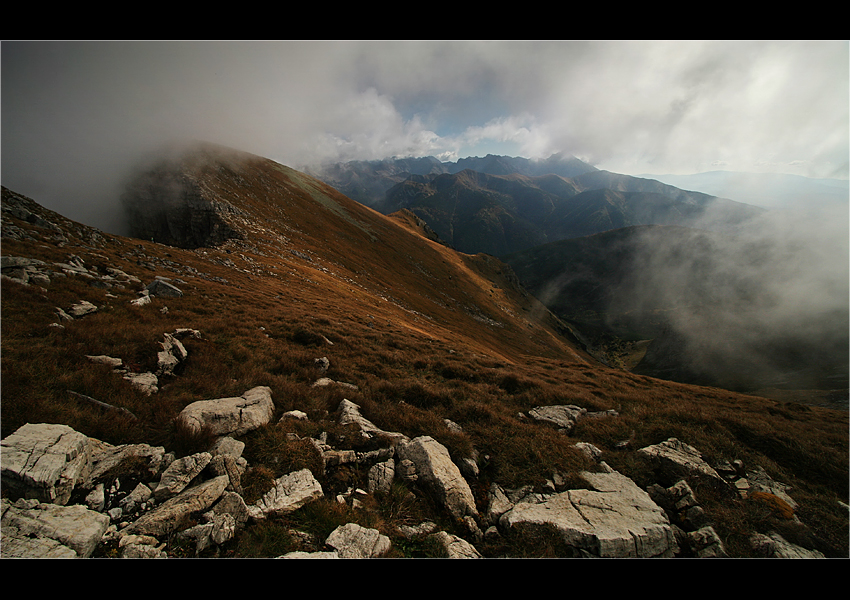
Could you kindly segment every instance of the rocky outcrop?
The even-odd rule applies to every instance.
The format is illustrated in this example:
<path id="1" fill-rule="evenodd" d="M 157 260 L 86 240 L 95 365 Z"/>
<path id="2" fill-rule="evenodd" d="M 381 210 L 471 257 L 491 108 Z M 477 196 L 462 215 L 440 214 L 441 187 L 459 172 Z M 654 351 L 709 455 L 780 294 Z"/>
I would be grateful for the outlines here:
<path id="1" fill-rule="evenodd" d="M 187 521 L 190 515 L 197 512 L 205 511 L 213 505 L 223 494 L 228 484 L 228 478 L 224 476 L 219 476 L 184 491 L 146 514 L 122 531 L 122 535 L 133 534 L 138 534 L 162 537 L 174 532 L 181 528 Z"/>
<path id="2" fill-rule="evenodd" d="M 12 504 L 4 498 L 2 504 L 2 558 L 61 558 L 90 557 L 100 542 L 110 523 L 109 517 L 80 505 L 62 506 L 51 503 L 42 503 L 33 499 L 29 500 L 21 499 Z"/>
<path id="3" fill-rule="evenodd" d="M 122 197 L 131 227 L 131 236 L 188 249 L 216 246 L 230 239 L 241 239 L 242 235 L 229 223 L 230 218 L 243 213 L 228 202 L 207 195 L 194 178 L 183 172 L 181 165 L 168 161 L 163 161 L 130 183 Z"/>
<path id="4" fill-rule="evenodd" d="M 408 442 L 402 441 L 397 448 L 399 461 L 409 461 L 414 466 L 417 482 L 431 492 L 435 497 L 455 518 L 460 519 L 468 515 L 476 517 L 478 513 L 473 495 L 469 485 L 463 477 L 444 446 L 429 436 L 422 436 Z"/>
<path id="5" fill-rule="evenodd" d="M 258 386 L 247 391 L 240 397 L 197 401 L 185 407 L 178 417 L 192 430 L 199 431 L 206 426 L 217 435 L 242 435 L 270 422 L 274 411 L 274 404 L 271 397 L 271 390 L 266 386 Z"/>
<path id="6" fill-rule="evenodd" d="M 327 539 L 325 543 L 336 551 L 340 558 L 376 558 L 385 554 L 390 550 L 391 544 L 390 539 L 375 529 L 365 528 L 353 522 L 336 528 Z"/>
<path id="7" fill-rule="evenodd" d="M 250 516 L 256 519 L 261 519 L 271 514 L 292 512 L 310 502 L 323 496 L 323 490 L 319 483 L 308 469 L 303 469 L 278 478 L 275 482 L 274 487 L 270 490 L 255 504 L 248 507 Z"/>
<path id="8" fill-rule="evenodd" d="M 2 441 L 2 486 L 25 498 L 32 498 L 53 504 L 64 505 L 70 498 L 75 485 L 81 482 L 91 469 L 88 438 L 65 425 L 51 424 L 26 424 Z"/>
<path id="9" fill-rule="evenodd" d="M 628 478 L 610 469 L 602 473 L 583 472 L 579 475 L 588 483 L 589 489 L 569 490 L 546 498 L 539 502 L 521 502 L 502 515 L 499 522 L 503 529 L 529 530 L 550 527 L 560 533 L 565 543 L 585 555 L 603 557 L 672 557 L 678 550 L 668 518 L 662 509 L 652 501 L 648 494 L 637 486 Z"/>
<path id="10" fill-rule="evenodd" d="M 726 482 L 716 471 L 704 461 L 699 451 L 691 446 L 675 438 L 671 438 L 658 444 L 639 449 L 638 453 L 650 458 L 655 467 L 662 473 L 662 477 L 668 480 L 675 480 L 682 477 L 698 477 L 712 482 L 722 487 L 727 486 Z"/>
<path id="11" fill-rule="evenodd" d="M 546 422 L 555 426 L 564 433 L 569 434 L 577 422 L 581 419 L 591 417 L 618 416 L 617 412 L 613 410 L 594 412 L 588 412 L 585 408 L 574 405 L 551 405 L 536 407 L 528 412 L 528 416 L 537 421 Z"/>

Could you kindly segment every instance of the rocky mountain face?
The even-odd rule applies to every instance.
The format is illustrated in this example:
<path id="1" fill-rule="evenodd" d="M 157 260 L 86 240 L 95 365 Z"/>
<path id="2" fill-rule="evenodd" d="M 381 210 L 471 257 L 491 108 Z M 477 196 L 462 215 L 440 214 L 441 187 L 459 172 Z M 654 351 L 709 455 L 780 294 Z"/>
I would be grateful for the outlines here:
<path id="1" fill-rule="evenodd" d="M 375 207 L 384 201 L 388 190 L 412 176 L 423 176 L 443 174 L 454 174 L 467 170 L 492 175 L 504 175 L 519 174 L 529 176 L 540 176 L 554 174 L 563 177 L 573 177 L 582 173 L 593 172 L 596 168 L 574 157 L 556 154 L 542 160 L 534 160 L 518 157 L 488 155 L 484 157 L 467 157 L 454 162 L 442 162 L 434 157 L 391 159 L 376 161 L 352 161 L 305 168 L 306 172 L 337 189 L 347 196 L 371 207 Z"/>
<path id="2" fill-rule="evenodd" d="M 6 188 L 2 197 L 2 556 L 42 556 L 533 557 L 845 556 L 847 552 L 847 413 L 667 382 L 606 367 L 587 354 L 571 329 L 524 289 L 510 267 L 491 256 L 461 254 L 434 240 L 424 220 L 407 211 L 385 217 L 307 175 L 255 156 L 206 145 L 141 177 L 130 192 L 148 237 L 122 238 L 75 223 Z"/>
<path id="3" fill-rule="evenodd" d="M 600 171 L 589 172 L 572 178 L 549 175 L 530 177 L 516 174 L 496 176 L 468 170 L 460 173 L 410 177 L 387 192 L 385 200 L 374 206 L 385 214 L 404 208 L 426 221 L 442 239 L 462 252 L 484 252 L 499 256 L 528 249 L 541 244 L 637 225 L 661 224 L 715 229 L 739 224 L 761 213 L 761 209 L 695 192 L 688 192 L 653 181 Z"/>

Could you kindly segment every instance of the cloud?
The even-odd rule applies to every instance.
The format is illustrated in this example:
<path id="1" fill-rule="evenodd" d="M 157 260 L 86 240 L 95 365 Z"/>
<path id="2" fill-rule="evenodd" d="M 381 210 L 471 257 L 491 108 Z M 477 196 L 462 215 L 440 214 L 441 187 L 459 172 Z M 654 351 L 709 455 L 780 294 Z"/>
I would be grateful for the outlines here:
<path id="1" fill-rule="evenodd" d="M 573 41 L 319 41 L 263 42 L 2 42 L 2 155 L 3 183 L 75 218 L 103 215 L 119 181 L 118 173 L 157 145 L 191 139 L 202 139 L 259 154 L 295 167 L 325 160 L 371 159 L 407 155 L 434 155 L 457 158 L 497 147 L 530 157 L 565 151 L 610 170 L 628 173 L 696 172 L 721 163 L 731 170 L 781 169 L 807 175 L 848 177 L 848 43 L 844 41 L 629 41 L 595 42 Z"/>

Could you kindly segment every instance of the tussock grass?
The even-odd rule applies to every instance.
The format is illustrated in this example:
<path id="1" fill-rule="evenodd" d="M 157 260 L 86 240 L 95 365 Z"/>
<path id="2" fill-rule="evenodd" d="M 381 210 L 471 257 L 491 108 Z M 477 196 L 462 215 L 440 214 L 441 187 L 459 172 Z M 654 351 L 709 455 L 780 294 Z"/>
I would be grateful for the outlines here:
<path id="1" fill-rule="evenodd" d="M 498 314 L 485 291 L 476 287 L 489 258 L 463 257 L 399 232 L 380 219 L 371 223 L 378 241 L 340 224 L 332 214 L 310 231 L 321 237 L 293 235 L 291 244 L 315 258 L 313 264 L 298 260 L 285 247 L 264 246 L 265 256 L 238 249 L 259 263 L 277 263 L 277 276 L 247 274 L 221 265 L 224 258 L 244 263 L 221 248 L 192 252 L 136 240 L 131 243 L 114 238 L 96 252 L 77 240 L 66 247 L 3 240 L 3 253 L 61 262 L 78 253 L 88 265 L 114 265 L 148 283 L 156 275 L 182 278 L 183 298 L 157 299 L 145 307 L 130 306 L 136 287 L 97 289 L 78 276 L 55 277 L 46 290 L 2 281 L 2 438 L 27 422 L 63 422 L 83 433 L 114 444 L 144 442 L 187 453 L 210 440 L 188 436 L 174 422 L 185 405 L 198 400 L 239 396 L 256 385 L 269 385 L 276 408 L 272 424 L 243 437 L 251 470 L 244 477 L 247 500 L 259 498 L 274 478 L 296 468 L 308 467 L 318 476 L 323 471 L 309 438 L 325 432 L 335 447 L 368 450 L 390 443 L 380 439 L 369 442 L 337 423 L 336 410 L 344 397 L 360 405 L 364 416 L 386 431 L 432 436 L 446 446 L 454 459 L 476 458 L 481 473 L 472 486 L 481 506 L 492 481 L 509 488 L 540 486 L 557 471 L 566 477 L 598 468 L 573 446 L 580 440 L 599 446 L 607 463 L 644 487 L 655 482 L 652 468 L 635 450 L 674 436 L 702 451 L 709 463 L 739 459 L 792 486 L 798 515 L 813 531 L 807 542 L 834 556 L 848 553 L 847 514 L 836 501 L 848 502 L 848 413 L 781 403 L 718 389 L 670 383 L 600 366 L 544 332 L 543 320 L 528 328 L 533 306 L 520 297 L 502 299 L 522 320 L 498 312 L 503 327 L 484 326 L 456 308 L 470 303 Z M 243 535 L 230 551 L 237 555 L 277 555 L 303 546 L 289 529 L 303 526 L 319 537 L 349 519 L 376 526 L 393 539 L 402 555 L 427 555 L 430 551 L 421 540 L 403 541 L 395 528 L 427 518 L 452 528 L 414 487 L 398 484 L 388 496 L 365 501 L 375 510 L 351 511 L 330 500 L 285 518 L 273 519 Z M 763 503 L 732 499 L 698 487 L 697 496 L 733 556 L 747 556 L 749 534 L 775 528 L 799 539 L 807 538 Z M 85 354 L 119 356 L 133 371 L 153 371 L 162 335 L 179 327 L 198 329 L 203 339 L 183 339 L 190 356 L 176 376 L 161 378 L 159 393 L 147 397 L 107 367 L 87 361 Z M 617 409 L 619 416 L 580 420 L 569 436 L 520 416 L 537 405 L 574 404 L 592 411 Z M 345 468 L 321 477 L 329 492 L 344 492 L 348 486 L 365 487 L 365 469 Z M 487 549 L 490 556 L 516 551 L 531 542 L 537 556 L 560 555 L 557 539 L 508 540 L 507 546 Z M 56 306 L 66 309 L 83 298 L 99 306 L 98 312 L 54 328 Z M 312 362 L 323 355 L 331 361 L 327 377 L 357 385 L 358 389 L 309 387 L 319 376 Z M 68 389 L 130 411 L 139 419 L 122 419 L 69 395 Z M 296 222 L 317 217 L 295 201 L 283 212 Z M 165 252 L 171 262 L 223 280 L 211 280 L 166 268 Z M 296 409 L 306 412 L 310 421 L 279 421 L 283 412 Z M 461 434 L 447 427 L 445 418 L 462 426 Z M 436 285 L 441 286 L 440 303 L 434 302 Z M 342 244 L 346 236 L 358 238 L 355 244 Z M 434 276 L 423 284 L 422 271 Z"/>

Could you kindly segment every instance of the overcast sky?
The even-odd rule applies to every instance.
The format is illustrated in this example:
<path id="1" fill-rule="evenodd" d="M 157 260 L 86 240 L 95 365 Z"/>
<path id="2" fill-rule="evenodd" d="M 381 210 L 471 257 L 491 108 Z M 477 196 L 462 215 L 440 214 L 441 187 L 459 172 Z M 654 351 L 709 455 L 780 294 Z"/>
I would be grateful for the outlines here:
<path id="1" fill-rule="evenodd" d="M 788 173 L 823 178 L 848 178 L 848 72 L 848 41 L 698 41 L 406 42 L 316 41 L 266 42 L 2 42 L 2 183 L 69 217 L 104 228 L 101 202 L 116 198 L 119 177 L 145 153 L 171 141 L 202 139 L 258 154 L 297 168 L 323 161 L 433 155 L 445 160 L 491 153 L 538 158 L 565 151 L 606 170 L 622 173 L 694 173 L 715 170 Z"/>

